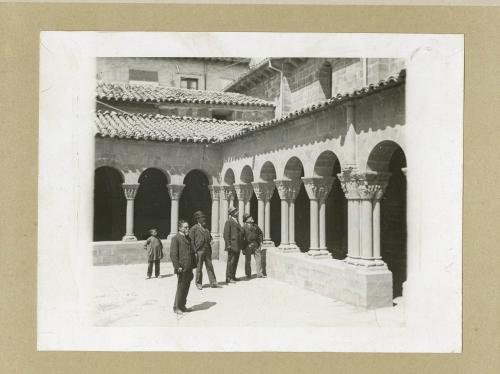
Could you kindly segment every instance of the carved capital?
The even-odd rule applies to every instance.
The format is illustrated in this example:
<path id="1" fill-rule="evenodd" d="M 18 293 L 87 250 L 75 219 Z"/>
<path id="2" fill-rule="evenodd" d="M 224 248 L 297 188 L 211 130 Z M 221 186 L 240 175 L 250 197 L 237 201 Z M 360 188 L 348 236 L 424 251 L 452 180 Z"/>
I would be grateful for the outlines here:
<path id="1" fill-rule="evenodd" d="M 221 186 L 213 185 L 209 185 L 208 187 L 211 195 L 212 201 L 221 199 L 220 198 L 221 192 Z"/>
<path id="2" fill-rule="evenodd" d="M 286 200 L 293 201 L 295 200 L 299 192 L 301 183 L 301 179 L 295 179 L 291 180 L 275 180 L 274 182 L 278 191 L 279 195 L 282 200 Z"/>
<path id="3" fill-rule="evenodd" d="M 271 182 L 253 182 L 252 185 L 255 193 L 258 200 L 269 201 L 272 197 L 275 187 L 275 185 Z"/>
<path id="4" fill-rule="evenodd" d="M 125 196 L 127 200 L 131 200 L 135 199 L 137 193 L 138 187 L 139 189 L 139 184 L 129 184 L 123 183 L 122 186 Z"/>
<path id="5" fill-rule="evenodd" d="M 180 199 L 183 190 L 185 186 L 184 184 L 176 185 L 171 184 L 167 186 L 171 200 L 176 200 Z"/>
<path id="6" fill-rule="evenodd" d="M 391 174 L 389 173 L 375 172 L 357 173 L 352 169 L 347 169 L 338 175 L 340 182 L 347 199 L 354 199 L 369 200 L 373 199 L 378 200 L 382 197 Z"/>
<path id="7" fill-rule="evenodd" d="M 221 186 L 221 191 L 222 197 L 223 199 L 228 201 L 234 198 L 235 194 L 235 191 L 233 186 L 231 185 L 223 185 L 225 186 Z"/>
<path id="8" fill-rule="evenodd" d="M 317 199 L 321 201 L 325 201 L 330 193 L 335 177 L 317 177 L 315 178 L 302 178 L 304 185 L 310 199 Z"/>
<path id="9" fill-rule="evenodd" d="M 238 184 L 234 185 L 234 189 L 237 196 L 240 201 L 248 202 L 251 198 L 253 193 L 253 189 L 251 184 L 249 183 L 245 183 L 247 184 Z"/>

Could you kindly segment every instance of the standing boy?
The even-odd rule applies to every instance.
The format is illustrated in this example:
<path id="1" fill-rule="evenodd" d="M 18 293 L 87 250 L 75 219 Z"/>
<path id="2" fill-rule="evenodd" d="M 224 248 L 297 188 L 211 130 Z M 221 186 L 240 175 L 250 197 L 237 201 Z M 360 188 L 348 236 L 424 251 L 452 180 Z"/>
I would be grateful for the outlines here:
<path id="1" fill-rule="evenodd" d="M 196 267 L 196 258 L 194 250 L 191 245 L 191 241 L 188 235 L 189 227 L 187 222 L 180 220 L 178 224 L 178 233 L 172 238 L 170 250 L 170 257 L 176 274 L 178 278 L 177 289 L 175 297 L 173 309 L 175 313 L 180 315 L 191 310 L 186 308 L 186 301 L 189 290 L 190 284 L 193 278 L 192 270 Z"/>
<path id="2" fill-rule="evenodd" d="M 157 236 L 157 228 L 153 228 L 149 230 L 151 236 L 147 239 L 144 245 L 144 248 L 147 252 L 148 262 L 147 279 L 150 279 L 152 274 L 153 264 L 155 268 L 155 277 L 158 278 L 160 273 L 160 261 L 163 257 L 163 246 L 160 239 Z"/>

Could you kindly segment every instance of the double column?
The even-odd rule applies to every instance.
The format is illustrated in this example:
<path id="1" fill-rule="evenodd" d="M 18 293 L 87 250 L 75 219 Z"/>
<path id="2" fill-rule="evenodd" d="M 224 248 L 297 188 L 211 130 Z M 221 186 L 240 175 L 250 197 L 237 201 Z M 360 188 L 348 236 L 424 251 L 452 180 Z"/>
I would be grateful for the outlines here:
<path id="1" fill-rule="evenodd" d="M 168 184 L 167 187 L 170 197 L 171 201 L 170 230 L 170 235 L 171 237 L 178 233 L 178 229 L 179 205 L 179 201 L 183 190 L 185 186 L 184 184 Z"/>
<path id="2" fill-rule="evenodd" d="M 222 233 L 225 223 L 228 218 L 228 211 L 229 207 L 234 201 L 235 191 L 233 185 L 221 185 L 220 188 L 220 214 L 219 221 L 220 233 Z"/>
<path id="3" fill-rule="evenodd" d="M 220 225 L 220 220 L 219 216 L 220 204 L 221 186 L 213 185 L 208 186 L 210 192 L 212 201 L 211 212 L 211 234 L 213 238 L 219 237 L 220 233 L 219 229 Z"/>
<path id="4" fill-rule="evenodd" d="M 123 183 L 122 186 L 127 202 L 126 209 L 126 232 L 122 239 L 124 241 L 136 241 L 137 239 L 134 234 L 134 201 L 139 187 L 139 183 L 128 184 L 130 183 Z"/>
<path id="5" fill-rule="evenodd" d="M 253 182 L 252 184 L 258 203 L 258 224 L 264 234 L 263 247 L 274 247 L 275 243 L 271 241 L 270 230 L 270 203 L 275 187 L 274 183 L 270 182 Z"/>
<path id="6" fill-rule="evenodd" d="M 253 193 L 253 189 L 251 183 L 245 183 L 243 184 L 238 184 L 234 185 L 234 189 L 236 194 L 238 198 L 238 202 L 239 220 L 240 224 L 243 224 L 243 215 L 246 213 L 250 213 L 250 200 Z"/>
<path id="7" fill-rule="evenodd" d="M 357 173 L 352 169 L 347 169 L 338 175 L 348 202 L 348 252 L 346 260 L 350 264 L 370 267 L 375 266 L 383 266 L 386 264 L 382 261 L 380 247 L 380 202 L 389 179 L 391 173 Z"/>
<path id="8" fill-rule="evenodd" d="M 318 177 L 314 178 L 302 178 L 306 190 L 310 200 L 310 247 L 307 253 L 315 258 L 331 258 L 330 254 L 326 246 L 326 200 L 331 190 L 334 179 L 333 177 Z"/>
<path id="9" fill-rule="evenodd" d="M 300 179 L 294 179 L 292 180 L 275 180 L 274 182 L 279 194 L 281 201 L 281 242 L 278 248 L 284 251 L 297 251 L 299 250 L 295 242 L 295 200 L 299 192 L 301 181 Z"/>

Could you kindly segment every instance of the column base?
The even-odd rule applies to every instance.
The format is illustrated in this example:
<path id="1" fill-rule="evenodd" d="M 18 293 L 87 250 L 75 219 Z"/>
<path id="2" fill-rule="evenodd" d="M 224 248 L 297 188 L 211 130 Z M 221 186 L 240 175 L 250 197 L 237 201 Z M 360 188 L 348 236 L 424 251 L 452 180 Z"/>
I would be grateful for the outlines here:
<path id="1" fill-rule="evenodd" d="M 288 244 L 281 244 L 276 248 L 281 252 L 300 252 L 300 249 L 294 244 L 286 243 Z"/>
<path id="2" fill-rule="evenodd" d="M 387 265 L 380 259 L 382 258 L 371 258 L 355 257 L 347 256 L 344 261 L 350 265 L 359 266 L 367 268 L 375 268 L 379 269 L 383 268 L 387 268 Z"/>
<path id="3" fill-rule="evenodd" d="M 309 249 L 309 251 L 305 253 L 312 259 L 326 259 L 331 258 L 331 255 L 329 251 L 325 249 Z"/>
<path id="4" fill-rule="evenodd" d="M 264 240 L 262 244 L 262 247 L 265 248 L 274 248 L 276 247 L 274 242 L 270 240 Z"/>
<path id="5" fill-rule="evenodd" d="M 137 241 L 137 238 L 133 235 L 125 235 L 124 237 L 123 235 L 122 241 L 127 241 L 125 242 L 132 241 Z"/>

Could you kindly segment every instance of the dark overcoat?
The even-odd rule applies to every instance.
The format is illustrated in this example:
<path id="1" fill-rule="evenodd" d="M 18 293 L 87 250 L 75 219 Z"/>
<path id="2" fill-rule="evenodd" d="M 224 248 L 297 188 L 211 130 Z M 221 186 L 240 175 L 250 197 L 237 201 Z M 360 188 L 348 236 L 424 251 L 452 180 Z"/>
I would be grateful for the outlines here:
<path id="1" fill-rule="evenodd" d="M 191 243 L 195 251 L 198 252 L 202 251 L 207 253 L 210 252 L 211 254 L 211 245 L 212 237 L 209 230 L 203 227 L 199 224 L 195 224 L 197 225 L 192 226 L 189 232 L 189 236 L 191 240 Z"/>
<path id="2" fill-rule="evenodd" d="M 243 251 L 246 254 L 254 254 L 256 249 L 260 247 L 263 241 L 263 235 L 262 231 L 258 225 L 245 223 L 243 226 L 243 236 L 245 244 L 245 247 Z"/>
<path id="3" fill-rule="evenodd" d="M 226 222 L 224 227 L 224 231 L 223 235 L 225 243 L 225 250 L 227 251 L 231 250 L 231 252 L 238 253 L 244 248 L 243 230 L 241 226 L 238 222 L 231 218 L 229 218 Z"/>
<path id="4" fill-rule="evenodd" d="M 150 236 L 146 241 L 144 244 L 144 248 L 147 252 L 147 257 L 149 262 L 150 261 L 161 260 L 163 257 L 163 246 L 161 241 L 158 237 L 152 236 Z"/>
<path id="5" fill-rule="evenodd" d="M 190 238 L 178 232 L 171 240 L 170 252 L 170 256 L 174 269 L 174 271 L 177 275 L 179 267 L 186 271 L 192 271 L 192 269 L 196 268 L 196 260 L 195 253 L 192 247 Z"/>

